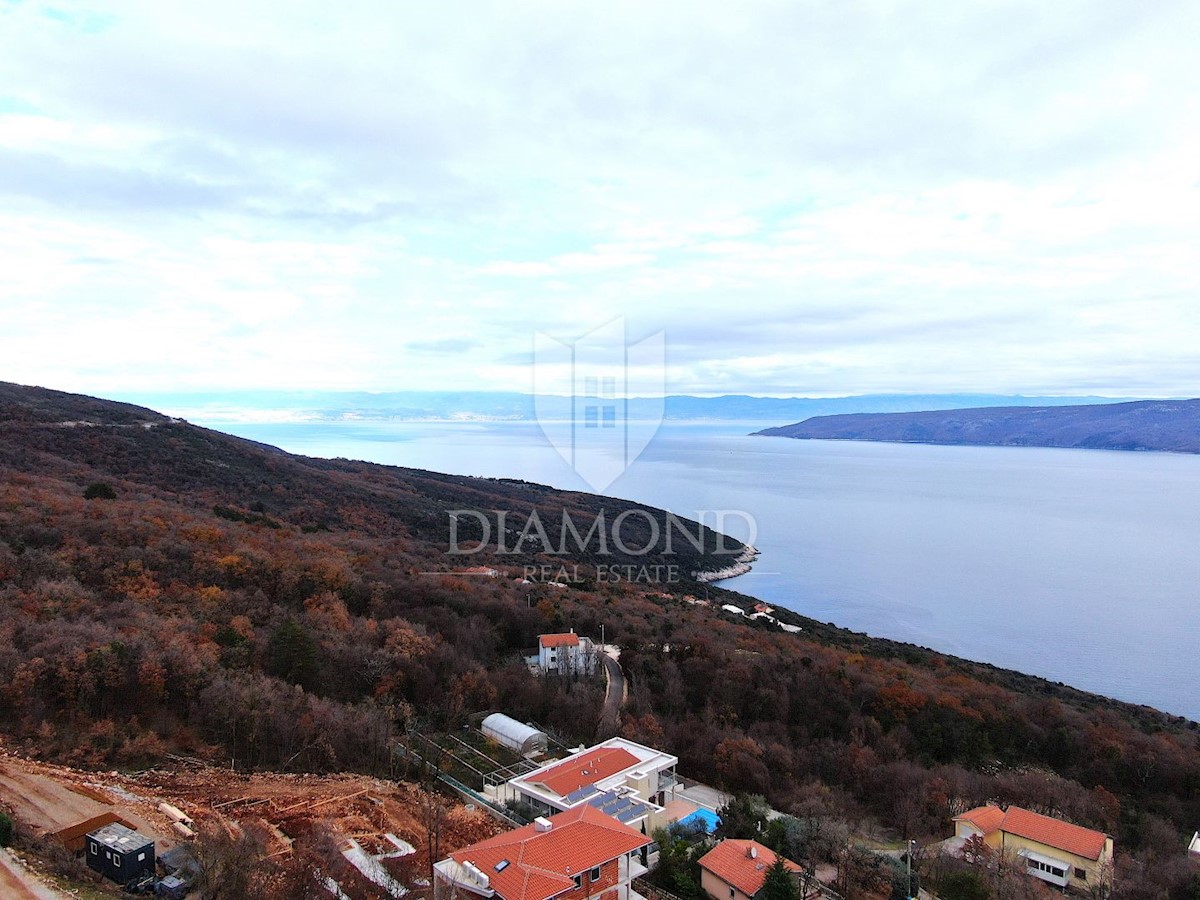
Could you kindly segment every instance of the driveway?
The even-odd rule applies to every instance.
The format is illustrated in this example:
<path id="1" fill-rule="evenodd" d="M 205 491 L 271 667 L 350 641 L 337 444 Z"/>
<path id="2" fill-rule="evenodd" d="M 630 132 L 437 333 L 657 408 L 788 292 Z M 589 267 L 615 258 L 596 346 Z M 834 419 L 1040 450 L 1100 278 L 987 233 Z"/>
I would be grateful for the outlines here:
<path id="1" fill-rule="evenodd" d="M 627 699 L 628 691 L 627 681 L 618 661 L 606 652 L 600 654 L 600 659 L 605 667 L 606 685 L 605 701 L 596 734 L 598 739 L 605 740 L 617 734 L 620 723 L 620 711 Z"/>

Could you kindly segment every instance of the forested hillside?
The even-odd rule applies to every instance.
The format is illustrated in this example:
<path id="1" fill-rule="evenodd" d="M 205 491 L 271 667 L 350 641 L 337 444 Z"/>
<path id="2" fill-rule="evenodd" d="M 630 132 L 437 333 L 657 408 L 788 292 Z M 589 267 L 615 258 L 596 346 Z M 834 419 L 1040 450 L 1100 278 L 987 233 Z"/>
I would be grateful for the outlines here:
<path id="1" fill-rule="evenodd" d="M 877 441 L 962 445 L 1025 446 L 1090 449 L 1200 452 L 1200 400 L 1169 400 L 1066 406 L 979 408 L 911 412 L 865 413 L 817 416 L 792 425 L 764 429 L 757 434 L 792 438 Z"/>
<path id="2" fill-rule="evenodd" d="M 453 727 L 475 712 L 497 708 L 585 741 L 593 736 L 604 685 L 533 679 L 517 655 L 541 632 L 569 627 L 618 642 L 632 688 L 623 733 L 679 754 L 683 773 L 736 790 L 765 794 L 778 809 L 858 826 L 872 820 L 903 835 L 946 835 L 953 813 L 992 799 L 1050 812 L 1115 833 L 1126 870 L 1168 873 L 1153 860 L 1182 857 L 1182 839 L 1200 823 L 1200 734 L 1195 723 L 912 647 L 874 640 L 795 617 L 806 631 L 796 636 L 720 613 L 719 604 L 748 599 L 686 580 L 672 586 L 606 583 L 587 577 L 601 557 L 589 551 L 573 555 L 585 577 L 566 588 L 519 582 L 523 564 L 564 560 L 543 552 L 504 556 L 495 546 L 465 559 L 446 556 L 448 509 L 539 509 L 546 518 L 635 508 L 630 504 L 513 482 L 445 476 L 354 462 L 307 460 L 131 407 L 9 385 L 0 394 L 0 730 L 35 756 L 95 767 L 143 767 L 174 751 L 268 769 L 388 771 L 390 740 L 410 728 Z M 686 572 L 722 567 L 714 534 L 705 531 L 703 551 L 680 541 L 674 561 Z M 457 577 L 445 573 L 463 564 L 494 566 L 500 577 Z M 707 590 L 715 603 L 706 607 L 681 600 Z M 630 516 L 630 529 L 646 528 L 646 516 Z"/>

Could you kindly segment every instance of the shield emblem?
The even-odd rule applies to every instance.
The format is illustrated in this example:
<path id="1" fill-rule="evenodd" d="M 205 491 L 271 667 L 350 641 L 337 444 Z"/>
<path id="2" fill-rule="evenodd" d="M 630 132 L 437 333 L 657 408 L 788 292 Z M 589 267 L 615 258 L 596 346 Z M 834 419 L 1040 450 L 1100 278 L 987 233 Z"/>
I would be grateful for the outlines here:
<path id="1" fill-rule="evenodd" d="M 603 492 L 635 461 L 657 432 L 663 420 L 665 380 L 665 338 L 661 331 L 631 345 L 627 341 L 624 319 L 616 319 L 567 344 L 540 332 L 535 334 L 534 351 L 535 417 L 550 443 L 594 491 Z"/>

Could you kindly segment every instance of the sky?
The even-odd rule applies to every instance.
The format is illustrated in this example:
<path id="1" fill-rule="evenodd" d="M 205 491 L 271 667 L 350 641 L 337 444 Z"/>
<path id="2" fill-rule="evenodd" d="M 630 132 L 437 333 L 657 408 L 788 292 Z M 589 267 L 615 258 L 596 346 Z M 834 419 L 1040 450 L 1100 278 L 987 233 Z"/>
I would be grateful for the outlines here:
<path id="1" fill-rule="evenodd" d="M 737 2 L 307 2 L 0 2 L 0 379 L 90 393 L 289 388 L 341 390 L 532 390 L 536 334 L 567 344 L 620 318 L 630 345 L 664 335 L 667 390 L 676 393 L 834 394 L 924 392 L 1195 396 L 1200 354 L 1200 3 L 1186 2 Z"/>

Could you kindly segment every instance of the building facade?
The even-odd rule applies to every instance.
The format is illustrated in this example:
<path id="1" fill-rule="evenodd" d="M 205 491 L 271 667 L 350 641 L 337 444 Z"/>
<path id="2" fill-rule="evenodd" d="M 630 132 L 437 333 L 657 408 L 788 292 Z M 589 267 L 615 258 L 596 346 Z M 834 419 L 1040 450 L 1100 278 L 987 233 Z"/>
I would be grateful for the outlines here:
<path id="1" fill-rule="evenodd" d="M 572 631 L 567 633 L 545 634 L 539 636 L 538 668 L 545 674 L 572 675 L 593 674 L 596 670 L 598 649 L 589 638 L 579 636 Z"/>

